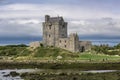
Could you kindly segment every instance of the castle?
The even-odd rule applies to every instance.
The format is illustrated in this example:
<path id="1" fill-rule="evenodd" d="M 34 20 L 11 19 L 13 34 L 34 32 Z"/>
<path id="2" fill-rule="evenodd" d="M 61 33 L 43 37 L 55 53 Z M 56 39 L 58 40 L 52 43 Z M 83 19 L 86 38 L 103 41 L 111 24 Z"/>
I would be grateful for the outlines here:
<path id="1" fill-rule="evenodd" d="M 77 33 L 71 33 L 68 37 L 67 30 L 67 25 L 68 23 L 64 21 L 63 17 L 50 17 L 49 15 L 45 15 L 45 22 L 42 23 L 43 27 L 43 39 L 42 44 L 45 46 L 49 46 L 58 47 L 63 49 L 68 50 L 72 52 L 80 52 L 87 51 L 91 49 L 91 42 L 89 41 L 79 41 L 79 37 L 78 37 Z M 32 42 L 31 44 L 30 42 L 30 47 L 38 47 L 40 46 L 40 42 Z"/>

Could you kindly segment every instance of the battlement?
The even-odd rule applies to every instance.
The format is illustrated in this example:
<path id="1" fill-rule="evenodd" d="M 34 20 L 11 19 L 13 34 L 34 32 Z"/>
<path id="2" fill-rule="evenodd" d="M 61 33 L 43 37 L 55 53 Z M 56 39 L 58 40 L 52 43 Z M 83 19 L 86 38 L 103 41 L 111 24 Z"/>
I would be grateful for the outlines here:
<path id="1" fill-rule="evenodd" d="M 49 15 L 45 15 L 45 22 L 49 22 L 53 23 L 54 22 L 63 22 L 61 21 L 65 22 L 64 21 L 63 17 L 58 17 L 60 16 L 56 17 L 50 17 Z"/>
<path id="2" fill-rule="evenodd" d="M 60 16 L 54 17 L 52 17 L 48 15 L 45 15 L 45 22 L 43 22 L 43 44 L 46 46 L 50 46 L 59 47 L 73 52 L 77 52 L 81 51 L 80 48 L 81 46 L 80 46 L 82 43 L 82 47 L 84 46 L 85 47 L 87 46 L 85 45 L 89 43 L 82 42 L 81 44 L 80 44 L 78 35 L 76 34 L 78 33 L 71 33 L 68 37 L 67 32 L 67 22 L 64 21 L 63 17 L 58 17 Z M 86 48 L 84 48 L 86 49 L 88 48 Z"/>

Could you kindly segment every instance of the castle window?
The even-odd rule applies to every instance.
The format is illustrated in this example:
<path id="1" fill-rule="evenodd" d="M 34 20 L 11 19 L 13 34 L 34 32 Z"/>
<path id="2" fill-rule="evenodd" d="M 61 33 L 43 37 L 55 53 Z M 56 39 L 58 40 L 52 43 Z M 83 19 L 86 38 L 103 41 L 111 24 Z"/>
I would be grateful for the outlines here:
<path id="1" fill-rule="evenodd" d="M 63 29 L 66 27 L 63 25 L 62 28 Z"/>
<path id="2" fill-rule="evenodd" d="M 50 33 L 49 36 L 50 37 L 51 37 Z"/>
<path id="3" fill-rule="evenodd" d="M 64 34 L 62 34 L 62 37 L 64 37 Z"/>
<path id="4" fill-rule="evenodd" d="M 65 42 L 66 44 L 66 39 Z"/>
<path id="5" fill-rule="evenodd" d="M 52 23 L 47 24 L 49 25 L 49 29 L 51 29 Z"/>
<path id="6" fill-rule="evenodd" d="M 61 44 L 61 39 L 60 42 Z"/>
<path id="7" fill-rule="evenodd" d="M 49 29 L 51 29 L 51 26 L 49 26 Z"/>
<path id="8" fill-rule="evenodd" d="M 64 45 L 65 47 L 66 49 L 66 45 Z"/>

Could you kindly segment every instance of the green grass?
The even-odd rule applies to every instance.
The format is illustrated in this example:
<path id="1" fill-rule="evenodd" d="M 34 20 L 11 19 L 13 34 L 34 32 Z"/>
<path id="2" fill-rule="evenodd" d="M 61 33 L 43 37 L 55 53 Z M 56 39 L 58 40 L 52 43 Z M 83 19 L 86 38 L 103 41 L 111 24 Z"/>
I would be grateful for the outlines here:
<path id="1" fill-rule="evenodd" d="M 16 47 L 6 46 L 0 46 L 0 56 L 10 56 L 8 57 L 13 56 L 27 56 L 31 53 L 30 52 L 27 48 L 28 47 L 18 47 L 14 46 Z"/>
<path id="2" fill-rule="evenodd" d="M 78 54 L 77 53 L 73 53 L 69 51 L 63 49 L 50 47 L 44 48 L 45 47 L 41 47 L 37 48 L 34 52 L 34 55 L 32 56 L 37 57 L 43 57 L 41 58 L 45 57 L 49 57 L 56 58 L 58 56 L 62 56 L 63 59 L 71 58 L 78 57 Z"/>
<path id="3" fill-rule="evenodd" d="M 42 47 L 44 48 L 37 48 L 35 52 L 34 57 L 51 57 L 49 56 L 57 57 L 60 53 L 60 49 L 56 48 L 46 48 Z"/>
<path id="4" fill-rule="evenodd" d="M 111 55 L 99 54 L 92 54 L 86 53 L 84 54 L 85 53 L 79 55 L 79 59 L 84 60 L 120 60 L 120 56 Z"/>
<path id="5" fill-rule="evenodd" d="M 11 46 L 13 47 L 9 46 L 3 46 L 5 47 L 0 47 L 0 56 L 6 56 L 10 57 L 11 56 L 17 59 L 22 59 L 20 60 L 24 59 L 22 60 L 27 59 L 25 60 L 29 59 L 33 60 L 31 59 L 44 60 L 56 60 L 58 56 L 62 56 L 62 59 L 60 60 L 79 60 L 83 61 L 81 60 L 88 61 L 120 61 L 120 56 L 111 55 L 99 54 L 94 54 L 96 53 L 91 51 L 91 52 L 75 53 L 74 53 L 63 49 L 51 47 L 40 47 L 35 49 L 27 47 L 21 47 Z"/>
<path id="6" fill-rule="evenodd" d="M 50 47 L 46 47 L 48 48 L 37 48 L 35 52 L 34 57 L 37 57 L 39 59 L 48 59 L 48 60 L 52 59 L 56 59 L 57 56 L 61 56 L 64 58 L 62 59 L 60 60 L 77 60 L 92 61 L 120 61 L 120 56 L 111 55 L 99 54 L 95 54 L 95 53 L 91 51 L 91 52 L 76 53 L 73 53 L 63 49 Z"/>

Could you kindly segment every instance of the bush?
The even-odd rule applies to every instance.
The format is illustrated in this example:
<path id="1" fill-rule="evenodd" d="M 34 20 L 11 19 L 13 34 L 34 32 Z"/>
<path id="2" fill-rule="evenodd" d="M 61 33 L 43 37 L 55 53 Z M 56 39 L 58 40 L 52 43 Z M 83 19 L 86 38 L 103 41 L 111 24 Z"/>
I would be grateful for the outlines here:
<path id="1" fill-rule="evenodd" d="M 5 47 L 28 47 L 28 46 L 24 44 L 21 44 L 17 45 L 8 45 Z"/>
<path id="2" fill-rule="evenodd" d="M 14 56 L 18 55 L 21 56 L 25 56 L 31 53 L 30 52 L 28 49 L 25 49 L 27 48 L 22 46 L 20 47 L 16 46 L 18 47 L 13 46 L 15 47 L 11 46 L 1 46 L 0 49 L 0 56 Z"/>

